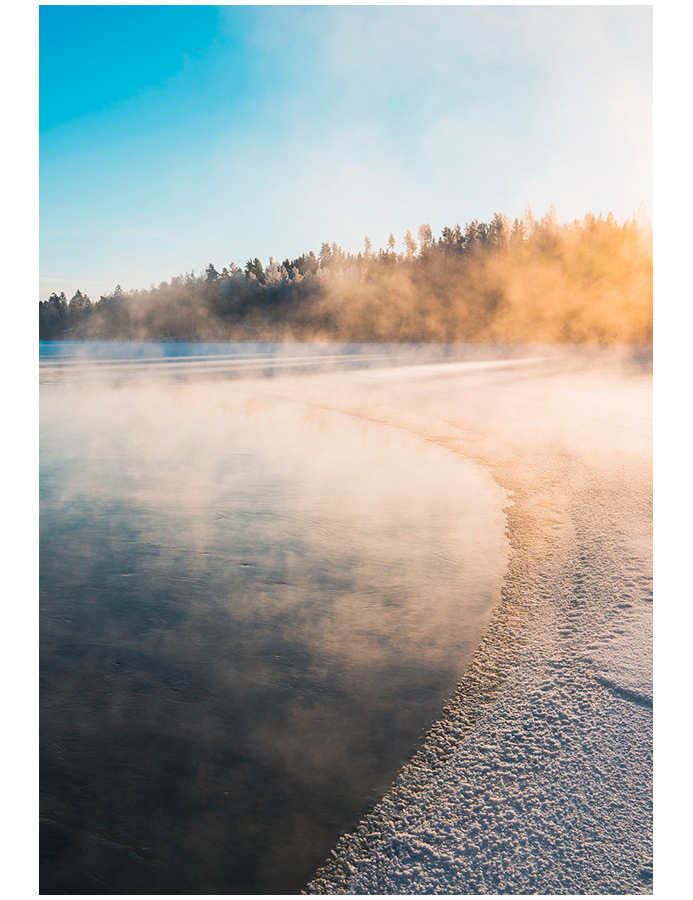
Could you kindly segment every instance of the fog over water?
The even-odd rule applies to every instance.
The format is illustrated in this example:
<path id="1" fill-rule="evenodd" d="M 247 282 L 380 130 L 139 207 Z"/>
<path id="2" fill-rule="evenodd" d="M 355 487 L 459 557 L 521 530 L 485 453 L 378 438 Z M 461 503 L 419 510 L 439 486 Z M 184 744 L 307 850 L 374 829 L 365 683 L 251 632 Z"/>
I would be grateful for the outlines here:
<path id="1" fill-rule="evenodd" d="M 338 838 L 378 800 L 455 687 L 497 602 L 508 553 L 503 510 L 509 499 L 484 470 L 440 446 L 392 428 L 311 405 L 301 390 L 328 372 L 441 361 L 479 364 L 485 359 L 537 355 L 534 349 L 365 345 L 132 344 L 60 342 L 41 345 L 41 639 L 42 893 L 295 893 L 301 889 Z M 273 397 L 271 386 L 284 372 L 295 375 L 290 398 Z"/>

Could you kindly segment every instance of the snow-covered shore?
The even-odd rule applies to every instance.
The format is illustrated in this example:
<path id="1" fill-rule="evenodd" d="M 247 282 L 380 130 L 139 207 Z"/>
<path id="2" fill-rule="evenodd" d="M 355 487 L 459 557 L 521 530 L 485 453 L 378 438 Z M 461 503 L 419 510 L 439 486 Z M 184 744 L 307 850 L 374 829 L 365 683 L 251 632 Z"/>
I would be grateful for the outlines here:
<path id="1" fill-rule="evenodd" d="M 651 375 L 624 353 L 613 358 L 598 353 L 585 365 L 580 354 L 497 367 L 434 366 L 355 373 L 302 381 L 300 388 L 304 400 L 411 431 L 482 463 L 514 498 L 507 511 L 512 554 L 499 605 L 485 637 L 444 714 L 387 794 L 351 835 L 344 836 L 306 890 L 311 893 L 393 894 L 410 893 L 650 893 L 652 889 L 651 468 Z M 297 384 L 273 383 L 271 392 L 289 397 Z"/>

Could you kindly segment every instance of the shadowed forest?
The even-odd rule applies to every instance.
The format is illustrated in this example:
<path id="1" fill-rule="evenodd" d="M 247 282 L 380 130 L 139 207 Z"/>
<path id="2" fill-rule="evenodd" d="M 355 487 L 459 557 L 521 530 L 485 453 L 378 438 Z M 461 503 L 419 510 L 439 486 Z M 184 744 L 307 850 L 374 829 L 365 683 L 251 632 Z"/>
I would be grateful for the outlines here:
<path id="1" fill-rule="evenodd" d="M 391 233 L 387 246 L 375 251 L 368 236 L 359 254 L 346 253 L 336 244 L 323 243 L 318 254 L 312 251 L 280 263 L 271 258 L 265 267 L 259 259 L 248 260 L 242 269 L 233 263 L 219 269 L 211 262 L 201 274 L 190 272 L 144 290 L 125 291 L 119 286 L 95 302 L 78 290 L 69 301 L 63 292 L 39 303 L 40 339 L 333 340 L 337 341 L 470 342 L 652 342 L 652 236 L 650 222 L 640 215 L 618 222 L 611 213 L 560 224 L 553 207 L 538 220 L 528 208 L 521 220 L 495 214 L 490 224 L 477 221 L 445 228 L 436 240 L 429 225 L 421 225 L 415 237 L 410 230 L 399 244 Z"/>

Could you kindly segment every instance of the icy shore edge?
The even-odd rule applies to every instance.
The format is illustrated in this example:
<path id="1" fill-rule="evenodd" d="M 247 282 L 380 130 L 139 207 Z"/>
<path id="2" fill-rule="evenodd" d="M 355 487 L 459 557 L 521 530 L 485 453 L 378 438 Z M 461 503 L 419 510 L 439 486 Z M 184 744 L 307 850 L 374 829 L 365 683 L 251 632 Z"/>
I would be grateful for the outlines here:
<path id="1" fill-rule="evenodd" d="M 512 553 L 500 603 L 471 664 L 441 717 L 386 795 L 351 834 L 344 835 L 304 892 L 316 894 L 416 894 L 539 893 L 636 894 L 652 892 L 651 445 L 648 378 L 625 379 L 619 371 L 522 378 L 521 390 L 513 373 L 471 379 L 438 378 L 427 385 L 425 404 L 418 395 L 418 419 L 405 421 L 401 409 L 417 408 L 400 373 L 396 395 L 372 374 L 367 381 L 369 416 L 417 431 L 487 465 L 500 485 L 514 493 L 507 515 Z M 354 414 L 364 414 L 357 396 L 342 393 L 339 403 Z"/>

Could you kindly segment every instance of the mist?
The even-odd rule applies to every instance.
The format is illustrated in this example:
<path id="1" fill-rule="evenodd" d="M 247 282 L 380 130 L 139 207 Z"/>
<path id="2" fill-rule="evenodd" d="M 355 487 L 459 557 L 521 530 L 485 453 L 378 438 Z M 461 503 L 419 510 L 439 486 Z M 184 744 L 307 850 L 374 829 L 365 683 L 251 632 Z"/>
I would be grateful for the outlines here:
<path id="1" fill-rule="evenodd" d="M 205 345 L 164 345 L 197 354 L 170 356 L 155 345 L 97 344 L 106 354 L 96 359 L 87 347 L 66 342 L 68 353 L 41 360 L 41 509 L 42 885 L 48 891 L 162 892 L 277 893 L 301 889 L 338 835 L 381 795 L 453 688 L 491 613 L 507 558 L 502 490 L 473 465 L 397 431 L 312 405 L 301 385 L 314 379 L 290 377 L 282 361 L 339 378 L 340 355 L 304 347 L 301 355 L 260 348 L 231 357 Z M 344 355 L 341 366 L 383 365 L 383 351 Z"/>

